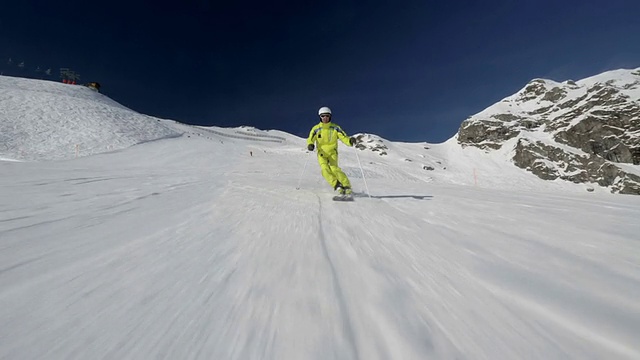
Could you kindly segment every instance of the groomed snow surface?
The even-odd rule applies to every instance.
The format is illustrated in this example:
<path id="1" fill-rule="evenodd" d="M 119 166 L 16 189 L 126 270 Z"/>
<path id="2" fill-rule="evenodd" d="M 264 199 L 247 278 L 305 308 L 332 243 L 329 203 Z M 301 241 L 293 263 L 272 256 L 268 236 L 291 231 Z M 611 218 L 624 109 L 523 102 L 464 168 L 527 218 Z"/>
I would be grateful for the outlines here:
<path id="1" fill-rule="evenodd" d="M 305 151 L 305 140 L 277 131 L 215 128 L 213 132 L 149 118 L 163 129 L 148 130 L 160 138 L 109 152 L 59 161 L 21 162 L 0 160 L 0 359 L 640 359 L 640 197 L 607 194 L 606 190 L 585 191 L 585 186 L 539 180 L 499 157 L 489 158 L 477 149 L 460 149 L 453 141 L 435 145 L 384 142 L 390 147 L 387 156 L 340 146 L 340 162 L 357 192 L 355 202 L 333 202 L 331 190 L 321 177 L 314 155 Z M 77 134 L 73 140 L 56 138 L 50 152 L 69 150 L 56 144 L 82 140 Z M 32 93 L 23 99 L 36 109 L 39 96 Z M 8 147 L 2 157 L 14 159 L 18 149 Z M 107 108 L 98 115 L 102 123 L 111 119 Z M 263 136 L 230 137 L 243 131 Z M 93 142 L 108 146 L 112 137 Z M 97 132 L 90 125 L 77 131 Z M 348 131 L 348 121 L 339 123 Z"/>

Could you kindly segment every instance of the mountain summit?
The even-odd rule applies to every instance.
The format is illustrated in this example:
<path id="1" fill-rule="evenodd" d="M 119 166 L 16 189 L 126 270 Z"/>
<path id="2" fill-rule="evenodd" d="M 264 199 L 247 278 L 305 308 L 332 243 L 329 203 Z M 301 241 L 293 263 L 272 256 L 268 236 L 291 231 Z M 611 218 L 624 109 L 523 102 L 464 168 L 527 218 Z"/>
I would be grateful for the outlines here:
<path id="1" fill-rule="evenodd" d="M 551 80 L 534 79 L 518 92 L 472 116 L 461 124 L 457 137 L 458 143 L 464 147 L 473 146 L 490 152 L 499 149 L 513 151 L 509 154 L 514 164 L 545 180 L 561 179 L 577 183 L 596 183 L 604 187 L 609 187 L 612 192 L 626 194 L 640 194 L 640 172 L 635 165 L 640 164 L 640 68 L 632 70 L 617 70 L 604 73 L 578 81 L 567 81 L 560 83 Z"/>

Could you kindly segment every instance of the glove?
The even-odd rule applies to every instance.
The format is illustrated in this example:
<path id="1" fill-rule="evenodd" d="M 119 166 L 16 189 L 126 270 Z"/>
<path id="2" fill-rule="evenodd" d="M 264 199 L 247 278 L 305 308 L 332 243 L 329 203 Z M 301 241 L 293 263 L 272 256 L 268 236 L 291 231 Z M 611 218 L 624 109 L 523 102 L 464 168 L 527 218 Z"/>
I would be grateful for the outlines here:
<path id="1" fill-rule="evenodd" d="M 308 149 L 309 151 L 313 151 L 315 147 L 314 144 L 308 144 L 307 150 Z"/>
<path id="2" fill-rule="evenodd" d="M 354 137 L 350 137 L 349 141 L 350 145 L 350 146 L 354 146 L 356 143 L 356 139 Z"/>

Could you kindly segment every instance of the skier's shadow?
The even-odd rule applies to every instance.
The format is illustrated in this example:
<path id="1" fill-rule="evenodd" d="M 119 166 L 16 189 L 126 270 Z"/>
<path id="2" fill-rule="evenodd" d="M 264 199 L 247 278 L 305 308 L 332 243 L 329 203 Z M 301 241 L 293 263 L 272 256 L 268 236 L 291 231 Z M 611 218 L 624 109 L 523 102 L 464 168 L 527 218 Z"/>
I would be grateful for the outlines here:
<path id="1" fill-rule="evenodd" d="M 371 198 L 382 199 L 388 198 L 392 199 L 397 198 L 412 198 L 418 200 L 429 200 L 433 198 L 433 196 L 429 195 L 371 195 Z M 354 193 L 354 197 L 369 197 L 367 194 L 363 193 Z"/>

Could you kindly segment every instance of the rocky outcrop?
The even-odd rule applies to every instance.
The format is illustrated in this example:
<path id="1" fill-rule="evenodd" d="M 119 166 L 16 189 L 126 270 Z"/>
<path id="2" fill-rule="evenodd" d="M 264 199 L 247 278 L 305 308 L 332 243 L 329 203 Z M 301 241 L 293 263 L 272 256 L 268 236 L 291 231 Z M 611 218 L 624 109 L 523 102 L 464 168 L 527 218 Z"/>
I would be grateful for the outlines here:
<path id="1" fill-rule="evenodd" d="M 374 135 L 366 134 L 359 134 L 355 136 L 356 140 L 356 144 L 355 147 L 360 150 L 369 150 L 377 153 L 381 156 L 387 155 L 388 147 L 384 144 L 383 140 L 378 137 Z"/>
<path id="2" fill-rule="evenodd" d="M 538 79 L 533 80 L 517 93 L 471 117 L 461 124 L 457 138 L 460 145 L 477 147 L 490 151 L 499 149 L 508 144 L 513 147 L 512 160 L 515 165 L 528 171 L 545 180 L 560 179 L 577 183 L 596 183 L 616 193 L 640 195 L 640 168 L 632 165 L 640 165 L 640 69 L 611 71 L 576 82 L 570 81 L 559 83 L 550 80 Z"/>

